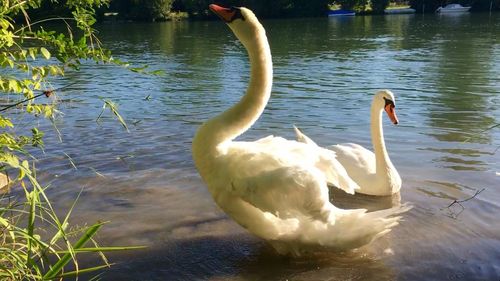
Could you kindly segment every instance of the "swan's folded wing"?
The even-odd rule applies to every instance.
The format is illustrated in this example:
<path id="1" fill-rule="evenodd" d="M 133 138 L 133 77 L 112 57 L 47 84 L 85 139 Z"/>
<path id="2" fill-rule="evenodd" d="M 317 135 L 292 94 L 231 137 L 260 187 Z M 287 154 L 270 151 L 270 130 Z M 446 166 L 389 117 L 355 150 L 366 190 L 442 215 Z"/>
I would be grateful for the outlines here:
<path id="1" fill-rule="evenodd" d="M 316 219 L 320 217 L 325 204 L 329 199 L 327 186 L 323 175 L 318 169 L 299 166 L 287 166 L 268 171 L 264 171 L 251 176 L 234 178 L 231 183 L 231 192 L 235 195 L 241 198 L 262 210 L 273 214 L 282 218 L 307 217 Z"/>
<path id="2" fill-rule="evenodd" d="M 318 168 L 300 163 L 293 163 L 289 162 L 279 165 L 267 165 L 259 162 L 265 159 L 275 161 L 275 156 L 263 153 L 249 157 L 239 157 L 237 158 L 247 160 L 238 162 L 231 159 L 236 151 L 232 150 L 232 155 L 227 156 L 231 163 L 225 170 L 226 176 L 230 176 L 230 181 L 226 193 L 242 200 L 264 212 L 270 213 L 282 219 L 295 218 L 318 219 L 324 221 L 328 220 L 328 212 L 326 212 L 325 206 L 329 201 L 329 193 L 325 176 Z M 246 153 L 247 156 L 252 153 Z"/>
<path id="3" fill-rule="evenodd" d="M 355 177 L 363 177 L 369 174 L 376 174 L 376 169 L 375 165 L 376 161 L 375 156 L 373 152 L 357 144 L 351 143 L 341 143 L 343 144 L 334 145 L 327 147 L 336 153 L 338 161 L 344 166 L 347 171 Z"/>

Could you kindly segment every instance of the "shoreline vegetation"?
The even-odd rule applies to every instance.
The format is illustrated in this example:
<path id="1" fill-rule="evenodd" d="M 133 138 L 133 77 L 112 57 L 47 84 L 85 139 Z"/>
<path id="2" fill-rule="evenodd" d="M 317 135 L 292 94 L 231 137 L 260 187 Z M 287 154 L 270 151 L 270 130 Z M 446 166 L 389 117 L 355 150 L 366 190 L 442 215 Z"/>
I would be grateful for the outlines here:
<path id="1" fill-rule="evenodd" d="M 100 221 L 86 223 L 79 225 L 71 223 L 73 210 L 83 189 L 78 193 L 68 209 L 57 211 L 49 198 L 51 188 L 58 188 L 51 182 L 38 181 L 37 173 L 45 167 L 38 168 L 34 151 L 44 151 L 44 132 L 38 128 L 43 120 L 51 122 L 57 132 L 56 120 L 61 114 L 55 101 L 59 91 L 68 86 L 56 89 L 51 88 L 51 82 L 66 73 L 79 70 L 82 61 L 92 61 L 99 64 L 112 64 L 142 73 L 145 68 L 132 68 L 125 63 L 112 58 L 110 52 L 103 48 L 93 28 L 95 11 L 108 3 L 104 0 L 89 0 L 69 1 L 56 5 L 58 9 L 51 11 L 47 10 L 53 1 L 24 0 L 20 1 L 4 1 L 0 8 L 0 92 L 2 103 L 0 110 L 0 280 L 61 280 L 65 278 L 75 278 L 84 273 L 95 272 L 111 266 L 104 254 L 111 251 L 134 250 L 144 247 L 101 247 L 95 239 L 95 235 L 105 223 Z M 98 265 L 90 267 L 79 266 L 80 255 L 93 255 Z M 58 22 L 69 27 L 61 33 L 43 25 L 50 22 Z M 123 121 L 112 102 L 103 100 L 119 121 Z"/>
<path id="2" fill-rule="evenodd" d="M 401 1 L 377 0 L 338 0 L 334 1 L 322 0 L 312 0 L 308 1 L 302 0 L 266 1 L 265 0 L 239 1 L 230 0 L 220 1 L 203 0 L 199 1 L 189 0 L 110 0 L 108 4 L 96 9 L 96 17 L 98 21 L 140 21 L 147 22 L 189 20 L 208 20 L 217 18 L 208 11 L 208 5 L 214 2 L 226 6 L 245 6 L 253 10 L 262 18 L 286 18 L 309 17 L 325 17 L 329 10 L 341 9 L 352 10 L 361 15 L 369 15 L 384 14 L 384 9 L 397 7 L 412 8 L 419 13 L 434 13 L 437 8 L 450 3 L 458 3 L 464 6 L 471 6 L 471 12 L 500 12 L 500 0 L 422 0 L 405 0 Z M 52 15 L 57 14 L 58 16 L 68 14 L 67 8 L 64 4 L 50 1 L 43 1 L 40 7 L 35 10 L 31 17 L 42 18 Z"/>

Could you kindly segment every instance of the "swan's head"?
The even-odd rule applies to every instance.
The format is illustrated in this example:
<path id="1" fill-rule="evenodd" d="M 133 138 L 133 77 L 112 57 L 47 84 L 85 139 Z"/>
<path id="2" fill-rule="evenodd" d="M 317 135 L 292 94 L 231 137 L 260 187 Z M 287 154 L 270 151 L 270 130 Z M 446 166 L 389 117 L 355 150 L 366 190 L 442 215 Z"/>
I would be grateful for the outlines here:
<path id="1" fill-rule="evenodd" d="M 399 122 L 397 116 L 395 112 L 395 99 L 394 95 L 391 91 L 387 90 L 381 90 L 376 93 L 376 94 L 374 98 L 374 102 L 382 108 L 383 107 L 389 118 L 393 124 L 397 125 Z"/>
<path id="2" fill-rule="evenodd" d="M 252 11 L 246 8 L 242 7 L 233 7 L 227 8 L 219 6 L 215 4 L 209 5 L 210 10 L 220 17 L 231 29 L 236 36 L 242 43 L 244 45 L 248 47 L 248 43 L 254 42 L 259 32 L 265 32 L 264 29 Z"/>

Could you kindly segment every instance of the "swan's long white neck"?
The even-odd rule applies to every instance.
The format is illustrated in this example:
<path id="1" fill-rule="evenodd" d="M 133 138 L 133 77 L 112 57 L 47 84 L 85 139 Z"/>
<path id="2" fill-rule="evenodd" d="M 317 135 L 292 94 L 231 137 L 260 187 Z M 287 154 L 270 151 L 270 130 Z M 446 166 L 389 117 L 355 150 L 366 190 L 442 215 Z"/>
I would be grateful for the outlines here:
<path id="1" fill-rule="evenodd" d="M 376 160 L 376 170 L 377 178 L 384 176 L 386 177 L 390 177 L 390 170 L 395 169 L 390 159 L 386 149 L 384 138 L 382 122 L 382 118 L 383 106 L 382 106 L 374 100 L 371 107 L 371 135 L 374 152 Z"/>
<path id="2" fill-rule="evenodd" d="M 254 31 L 254 39 L 246 42 L 243 42 L 248 52 L 251 68 L 251 77 L 246 93 L 238 103 L 219 115 L 205 122 L 198 130 L 193 140 L 193 155 L 196 165 L 199 169 L 206 164 L 210 165 L 209 160 L 217 155 L 219 146 L 234 139 L 250 128 L 262 113 L 269 99 L 272 85 L 272 63 L 269 45 L 263 27 L 259 25 Z"/>

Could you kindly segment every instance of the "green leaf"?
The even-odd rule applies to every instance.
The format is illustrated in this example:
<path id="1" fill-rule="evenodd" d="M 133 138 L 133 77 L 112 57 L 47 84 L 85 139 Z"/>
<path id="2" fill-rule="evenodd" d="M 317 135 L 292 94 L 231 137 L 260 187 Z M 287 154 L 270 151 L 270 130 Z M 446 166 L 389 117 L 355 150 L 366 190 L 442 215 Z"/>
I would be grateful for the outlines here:
<path id="1" fill-rule="evenodd" d="M 50 59 L 51 55 L 49 51 L 46 48 L 42 47 L 41 46 L 40 50 L 42 54 L 47 60 Z"/>
<path id="2" fill-rule="evenodd" d="M 9 86 L 8 87 L 10 91 L 15 92 L 21 92 L 21 87 L 19 86 L 19 82 L 17 80 L 13 79 L 12 79 L 8 81 L 9 85 L 8 83 Z"/>
<path id="3" fill-rule="evenodd" d="M 43 139 L 44 133 L 36 128 L 32 128 L 32 145 L 35 147 L 39 147 L 43 148 L 44 144 Z"/>
<path id="4" fill-rule="evenodd" d="M 6 19 L 4 18 L 0 18 L 0 27 L 4 30 L 8 30 L 6 29 L 11 28 L 13 27 L 11 23 Z"/>
<path id="5" fill-rule="evenodd" d="M 165 74 L 165 71 L 163 70 L 155 70 L 153 71 L 152 71 L 148 74 L 157 75 L 155 76 L 160 76 Z"/>
<path id="6" fill-rule="evenodd" d="M 30 56 L 34 61 L 36 58 L 36 54 L 37 50 L 34 48 L 29 48 L 28 51 Z"/>
<path id="7" fill-rule="evenodd" d="M 104 102 L 103 109 L 99 115 L 96 121 L 99 122 L 100 118 L 106 107 L 110 107 L 109 108 L 114 115 L 118 118 L 118 120 L 122 126 L 126 129 L 127 132 L 129 132 L 128 126 L 127 125 L 125 121 L 118 111 L 117 106 L 115 103 L 110 100 L 106 99 L 103 99 Z"/>
<path id="8" fill-rule="evenodd" d="M 12 129 L 13 125 L 11 121 L 9 121 L 11 120 L 2 116 L 0 116 L 0 127 L 4 128 L 7 127 L 11 127 Z"/>

